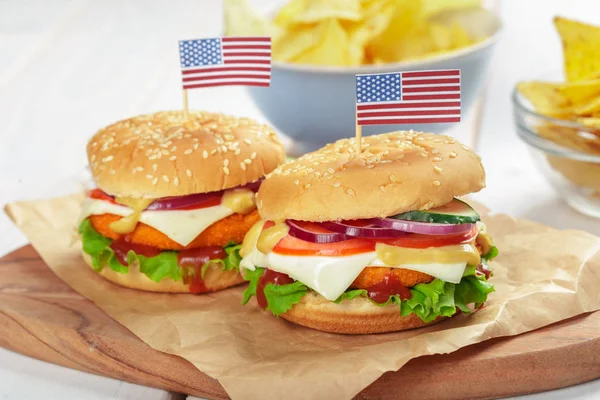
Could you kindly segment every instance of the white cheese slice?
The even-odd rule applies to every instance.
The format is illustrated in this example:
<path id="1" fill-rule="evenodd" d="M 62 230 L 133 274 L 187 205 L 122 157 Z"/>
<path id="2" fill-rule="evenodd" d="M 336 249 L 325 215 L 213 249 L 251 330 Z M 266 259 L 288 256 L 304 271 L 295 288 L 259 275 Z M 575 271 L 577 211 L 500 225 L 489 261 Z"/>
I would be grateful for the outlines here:
<path id="1" fill-rule="evenodd" d="M 335 300 L 348 289 L 351 284 L 366 266 L 384 266 L 392 268 L 402 268 L 426 273 L 447 282 L 459 283 L 466 267 L 467 262 L 448 264 L 405 264 L 392 266 L 386 265 L 378 259 L 375 251 L 356 255 L 332 257 L 314 256 L 299 256 L 283 255 L 272 252 L 266 255 L 255 249 L 241 261 L 240 268 L 253 270 L 257 267 L 267 268 L 288 275 L 294 279 L 301 282 L 329 300 Z"/>
<path id="2" fill-rule="evenodd" d="M 232 209 L 220 205 L 210 207 L 191 210 L 175 210 L 143 211 L 140 217 L 140 221 L 154 228 L 163 233 L 168 237 L 183 246 L 185 246 L 192 242 L 201 232 L 214 223 L 234 213 Z M 114 204 L 107 201 L 96 199 L 86 198 L 83 204 L 82 211 L 80 216 L 79 223 L 89 216 L 109 213 L 124 217 L 134 212 L 128 207 Z"/>

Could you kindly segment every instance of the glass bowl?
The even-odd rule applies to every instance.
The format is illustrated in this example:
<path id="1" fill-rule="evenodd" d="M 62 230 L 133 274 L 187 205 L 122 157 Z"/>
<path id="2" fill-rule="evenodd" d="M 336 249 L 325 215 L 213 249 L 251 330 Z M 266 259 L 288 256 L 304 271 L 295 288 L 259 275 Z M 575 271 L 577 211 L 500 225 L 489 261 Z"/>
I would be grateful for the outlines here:
<path id="1" fill-rule="evenodd" d="M 600 218 L 600 127 L 587 127 L 576 122 L 558 119 L 542 115 L 536 112 L 530 102 L 515 88 L 512 95 L 514 121 L 518 135 L 528 146 L 536 165 L 560 196 L 574 209 L 586 215 Z"/>

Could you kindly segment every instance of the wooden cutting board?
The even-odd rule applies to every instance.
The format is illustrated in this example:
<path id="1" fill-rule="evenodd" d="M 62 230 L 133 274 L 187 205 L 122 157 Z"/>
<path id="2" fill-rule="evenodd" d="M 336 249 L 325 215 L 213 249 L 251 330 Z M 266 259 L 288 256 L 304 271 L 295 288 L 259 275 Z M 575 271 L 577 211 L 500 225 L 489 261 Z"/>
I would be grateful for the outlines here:
<path id="1" fill-rule="evenodd" d="M 227 399 L 227 394 L 219 383 L 206 375 L 181 358 L 156 351 L 148 346 L 90 302 L 75 292 L 54 275 L 31 246 L 26 246 L 0 259 L 0 346 L 42 360 L 72 368 L 121 380 L 212 399 Z M 495 339 L 467 347 L 447 355 L 424 356 L 411 361 L 397 372 L 388 372 L 358 395 L 357 399 L 430 399 L 494 398 L 536 392 L 577 384 L 600 377 L 600 311 L 567 320 L 542 329 L 515 337 Z"/>

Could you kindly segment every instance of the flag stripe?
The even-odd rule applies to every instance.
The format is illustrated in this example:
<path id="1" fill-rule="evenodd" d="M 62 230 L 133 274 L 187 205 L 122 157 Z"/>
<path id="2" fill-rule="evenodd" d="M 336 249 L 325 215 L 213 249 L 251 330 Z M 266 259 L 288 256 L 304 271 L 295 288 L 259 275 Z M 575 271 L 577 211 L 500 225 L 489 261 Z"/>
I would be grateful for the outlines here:
<path id="1" fill-rule="evenodd" d="M 439 115 L 460 115 L 461 111 L 459 107 L 458 109 L 444 110 L 417 110 L 403 111 L 381 112 L 365 112 L 357 114 L 358 118 L 376 117 L 409 116 L 416 116 Z"/>
<path id="2" fill-rule="evenodd" d="M 203 76 L 189 77 L 183 78 L 183 82 L 199 81 L 224 78 L 239 79 L 254 78 L 261 79 L 269 79 L 271 75 L 261 75 L 239 74 L 233 75 L 213 75 Z"/>
<path id="3" fill-rule="evenodd" d="M 444 79 L 435 78 L 431 79 L 424 79 L 406 80 L 402 82 L 406 86 L 420 85 L 433 84 L 460 84 L 460 79 L 458 78 L 452 78 Z"/>
<path id="4" fill-rule="evenodd" d="M 267 59 L 269 59 L 271 55 L 270 51 L 268 52 L 224 52 L 224 57 L 261 57 Z"/>
<path id="5" fill-rule="evenodd" d="M 442 118 L 417 118 L 395 119 L 377 119 L 364 121 L 358 120 L 358 125 L 371 125 L 394 124 L 410 124 L 433 123 L 445 123 L 460 122 L 460 117 L 446 117 Z"/>
<path id="6" fill-rule="evenodd" d="M 433 100 L 454 99 L 460 99 L 460 94 L 444 94 L 440 95 L 411 95 L 403 96 L 404 101 L 405 100 Z"/>
<path id="7" fill-rule="evenodd" d="M 243 71 L 270 72 L 272 68 L 268 67 L 231 67 L 224 67 L 210 68 L 200 69 L 186 70 L 182 71 L 182 74 L 186 75 L 190 74 L 203 73 L 219 72 L 228 71 Z"/>
<path id="8" fill-rule="evenodd" d="M 402 79 L 408 78 L 429 77 L 434 76 L 438 77 L 439 76 L 460 76 L 460 70 L 435 70 L 431 71 L 422 71 L 402 72 Z"/>
<path id="9" fill-rule="evenodd" d="M 254 49 L 258 49 L 271 50 L 271 46 L 270 45 L 250 44 L 245 44 L 239 45 L 236 44 L 232 45 L 223 45 L 222 47 L 224 51 L 227 50 L 237 50 Z"/>
<path id="10" fill-rule="evenodd" d="M 271 38 L 269 37 L 224 37 L 220 39 L 225 43 L 234 42 L 251 42 L 255 41 L 260 42 L 271 42 Z"/>
<path id="11" fill-rule="evenodd" d="M 237 85 L 250 86 L 260 86 L 267 87 L 271 84 L 268 82 L 244 81 L 219 81 L 221 82 L 206 83 L 186 85 L 182 88 L 187 89 L 191 89 L 208 87 Z"/>
<path id="12" fill-rule="evenodd" d="M 362 111 L 362 110 L 377 109 L 387 109 L 396 108 L 400 109 L 407 108 L 414 108 L 418 107 L 423 108 L 451 107 L 460 107 L 461 103 L 454 101 L 449 102 L 405 102 L 393 104 L 361 104 L 357 105 L 357 110 Z"/>
<path id="13" fill-rule="evenodd" d="M 238 59 L 231 60 L 227 59 L 229 60 L 225 60 L 225 64 L 271 64 L 270 59 L 263 59 L 265 60 L 259 59 L 244 59 L 236 60 Z"/>
<path id="14" fill-rule="evenodd" d="M 460 86 L 434 86 L 432 87 L 426 86 L 422 87 L 412 87 L 402 88 L 402 93 L 409 93 L 430 92 L 460 92 Z"/>

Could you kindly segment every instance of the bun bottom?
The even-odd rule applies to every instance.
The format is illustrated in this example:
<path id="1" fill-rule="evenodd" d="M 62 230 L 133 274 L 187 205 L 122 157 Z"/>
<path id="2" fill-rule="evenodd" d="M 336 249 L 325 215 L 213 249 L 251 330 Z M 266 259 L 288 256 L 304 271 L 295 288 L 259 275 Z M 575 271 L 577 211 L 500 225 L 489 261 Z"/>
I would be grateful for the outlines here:
<path id="1" fill-rule="evenodd" d="M 293 308 L 280 316 L 291 322 L 320 331 L 345 334 L 369 334 L 408 330 L 433 324 L 448 318 L 440 317 L 431 322 L 425 323 L 415 314 L 411 314 L 405 317 L 401 316 L 397 305 L 377 306 L 367 299 L 361 297 L 345 301 L 338 304 L 328 300 L 313 292 L 309 292 L 302 298 L 301 302 L 293 306 Z"/>
<path id="2" fill-rule="evenodd" d="M 139 266 L 136 264 L 130 264 L 128 273 L 123 274 L 119 273 L 107 267 L 103 268 L 98 274 L 109 281 L 121 286 L 134 289 L 153 292 L 174 293 L 190 293 L 188 284 L 183 283 L 183 281 L 174 281 L 169 278 L 164 278 L 159 282 L 155 282 L 139 271 Z M 245 281 L 236 270 L 226 271 L 216 268 L 208 268 L 204 278 L 205 290 L 197 293 L 205 293 L 217 291 L 241 284 Z M 83 253 L 83 258 L 88 265 L 93 269 L 91 258 L 88 254 Z"/>

